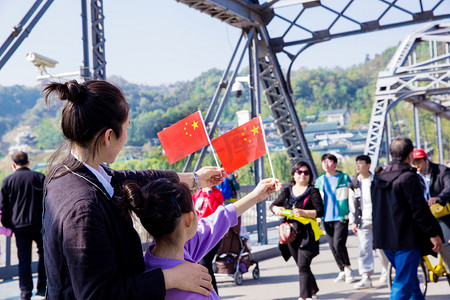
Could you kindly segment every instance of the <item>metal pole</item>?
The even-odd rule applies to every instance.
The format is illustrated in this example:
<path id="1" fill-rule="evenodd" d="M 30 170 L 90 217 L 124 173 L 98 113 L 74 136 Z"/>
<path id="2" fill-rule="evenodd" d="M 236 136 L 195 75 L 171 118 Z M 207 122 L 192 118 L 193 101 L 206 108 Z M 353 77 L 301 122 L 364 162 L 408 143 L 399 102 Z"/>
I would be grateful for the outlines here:
<path id="1" fill-rule="evenodd" d="M 419 113 L 418 105 L 417 104 L 413 104 L 414 123 L 415 141 L 416 145 L 414 146 L 417 148 L 421 148 L 420 132 Z"/>
<path id="2" fill-rule="evenodd" d="M 82 30 L 83 52 L 83 65 L 81 68 L 80 72 L 80 76 L 86 81 L 86 80 L 90 80 L 92 77 L 90 67 L 89 35 L 89 22 L 88 17 L 89 17 L 87 1 L 89 0 L 81 0 L 82 12 L 81 10 L 82 26 Z"/>
<path id="3" fill-rule="evenodd" d="M 5 54 L 4 56 L 0 58 L 0 69 L 3 67 L 12 55 L 20 45 L 23 41 L 31 32 L 34 27 L 43 15 L 47 10 L 49 6 L 53 3 L 54 0 L 47 0 L 47 1 L 41 8 L 31 21 L 24 31 L 21 31 L 15 42 L 9 49 Z"/>
<path id="4" fill-rule="evenodd" d="M 34 13 L 42 2 L 44 0 L 37 0 L 26 14 L 19 23 L 15 26 L 14 25 L 14 29 L 11 33 L 7 39 L 0 48 L 0 57 L 1 57 L 3 53 L 9 46 L 15 38 L 19 35 L 23 28 L 23 27 Z"/>
<path id="5" fill-rule="evenodd" d="M 390 150 L 390 144 L 392 140 L 391 131 L 391 122 L 390 113 L 387 113 L 386 118 L 386 124 L 385 131 L 386 135 L 385 136 L 386 138 L 385 143 L 385 147 L 387 162 L 389 165 L 390 161 L 390 153 L 389 148 Z"/>
<path id="6" fill-rule="evenodd" d="M 439 164 L 442 164 L 444 159 L 443 158 L 443 146 L 442 137 L 441 122 L 441 118 L 439 114 L 435 114 L 436 130 L 437 140 L 438 152 L 438 156 Z"/>
<path id="7" fill-rule="evenodd" d="M 261 112 L 261 102 L 259 90 L 258 50 L 257 47 L 257 35 L 254 35 L 249 46 L 249 77 L 251 92 L 250 96 L 251 100 L 251 110 L 252 118 L 258 116 Z M 263 201 L 257 204 L 257 219 L 258 239 L 258 243 L 263 244 L 268 244 L 266 217 L 266 201 Z M 264 172 L 264 156 L 254 162 L 255 174 L 255 186 L 265 177 Z"/>

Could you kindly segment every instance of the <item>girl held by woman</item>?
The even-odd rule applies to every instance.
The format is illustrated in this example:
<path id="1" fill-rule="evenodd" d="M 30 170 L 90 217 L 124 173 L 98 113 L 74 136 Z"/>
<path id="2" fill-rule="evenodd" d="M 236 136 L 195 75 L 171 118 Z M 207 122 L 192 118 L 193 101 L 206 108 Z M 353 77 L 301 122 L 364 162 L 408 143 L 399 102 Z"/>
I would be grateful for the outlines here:
<path id="1" fill-rule="evenodd" d="M 319 191 L 314 187 L 311 167 L 305 162 L 298 162 L 291 171 L 292 179 L 291 186 L 283 189 L 278 198 L 271 204 L 271 210 L 277 215 L 284 216 L 283 209 L 288 209 L 293 211 L 295 217 L 304 217 L 314 219 L 319 218 L 323 216 L 323 203 Z M 303 224 L 295 220 L 289 220 L 293 225 L 297 233 L 296 239 L 289 244 L 280 244 L 279 246 L 283 257 L 286 261 L 292 256 L 295 260 L 299 269 L 300 299 L 318 299 L 317 293 L 319 290 L 314 276 L 310 267 L 313 258 L 319 254 L 319 241 L 315 239 L 311 224 Z"/>
<path id="2" fill-rule="evenodd" d="M 257 203 L 265 199 L 270 194 L 281 189 L 281 183 L 275 179 L 266 179 L 261 181 L 253 191 L 238 201 L 228 206 L 218 206 L 214 213 L 198 221 L 192 197 L 186 185 L 175 180 L 168 181 L 160 180 L 150 183 L 140 188 L 138 184 L 132 182 L 125 185 L 126 196 L 123 200 L 128 203 L 130 208 L 139 218 L 143 226 L 154 237 L 154 243 L 150 246 L 145 255 L 145 265 L 147 270 L 158 268 L 165 269 L 174 267 L 186 261 L 197 262 L 215 246 L 227 232 L 230 227 L 236 225 L 241 214 Z M 166 299 L 220 299 L 214 291 L 207 297 L 175 288 L 167 291 Z"/>

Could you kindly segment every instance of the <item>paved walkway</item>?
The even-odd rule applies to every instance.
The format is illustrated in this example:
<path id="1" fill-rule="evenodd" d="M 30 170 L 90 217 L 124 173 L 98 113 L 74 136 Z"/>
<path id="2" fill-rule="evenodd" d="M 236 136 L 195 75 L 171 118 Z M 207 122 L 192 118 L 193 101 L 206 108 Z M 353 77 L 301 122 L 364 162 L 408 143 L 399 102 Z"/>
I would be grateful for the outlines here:
<path id="1" fill-rule="evenodd" d="M 276 252 L 275 256 L 259 262 L 260 274 L 261 278 L 257 280 L 253 279 L 251 272 L 255 266 L 250 266 L 250 272 L 245 273 L 242 286 L 236 286 L 232 277 L 217 277 L 219 294 L 222 299 L 271 300 L 283 299 L 286 300 L 297 300 L 299 295 L 298 272 L 297 266 L 292 258 L 287 262 Z M 321 243 L 320 248 L 320 253 L 317 257 L 313 259 L 312 270 L 315 275 L 320 291 L 319 292 L 320 299 L 389 299 L 389 289 L 386 284 L 378 281 L 381 269 L 381 265 L 377 257 L 375 260 L 375 273 L 373 276 L 373 288 L 361 290 L 356 290 L 352 287 L 356 282 L 352 284 L 338 283 L 333 282 L 339 271 L 332 254 L 327 243 Z M 437 283 L 428 283 L 428 288 L 426 299 L 441 300 L 450 300 L 450 287 L 445 278 L 441 277 Z M 356 235 L 350 235 L 347 242 L 348 249 L 351 260 L 352 267 L 355 271 L 356 278 L 359 280 L 357 269 L 357 258 L 358 252 L 357 239 Z M 436 263 L 433 259 L 431 263 Z M 273 242 L 273 238 L 269 240 Z"/>
<path id="2" fill-rule="evenodd" d="M 256 280 L 251 276 L 254 265 L 250 267 L 250 272 L 244 273 L 244 280 L 241 286 L 235 285 L 233 278 L 225 275 L 217 278 L 219 293 L 222 299 L 269 300 L 297 300 L 299 295 L 298 274 L 297 266 L 292 259 L 286 262 L 279 255 L 277 246 L 278 240 L 277 231 L 273 229 L 268 232 L 269 245 L 257 245 L 257 239 L 256 234 L 251 234 L 250 239 L 253 245 L 252 252 L 259 262 L 260 274 L 260 279 Z M 337 275 L 338 269 L 327 243 L 322 243 L 320 247 L 321 254 L 313 260 L 312 269 L 317 281 L 320 290 L 318 294 L 321 299 L 389 299 L 389 290 L 386 284 L 382 284 L 378 282 L 381 267 L 377 258 L 373 280 L 374 288 L 357 291 L 353 288 L 353 284 L 337 283 L 332 282 Z M 438 283 L 428 283 L 427 299 L 436 300 L 450 300 L 450 287 L 445 278 L 440 278 Z M 19 300 L 18 278 L 0 283 L 0 300 Z M 357 239 L 355 235 L 350 235 L 347 244 L 352 265 L 357 275 Z M 31 299 L 44 299 L 36 296 Z"/>

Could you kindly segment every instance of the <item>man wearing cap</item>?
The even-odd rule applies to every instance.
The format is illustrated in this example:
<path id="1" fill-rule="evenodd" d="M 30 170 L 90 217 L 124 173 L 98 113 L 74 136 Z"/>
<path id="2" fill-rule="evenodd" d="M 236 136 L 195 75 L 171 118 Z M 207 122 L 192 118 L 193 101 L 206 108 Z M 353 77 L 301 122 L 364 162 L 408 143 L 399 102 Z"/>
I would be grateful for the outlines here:
<path id="1" fill-rule="evenodd" d="M 412 164 L 423 179 L 425 184 L 425 194 L 429 207 L 437 202 L 438 202 L 444 205 L 450 201 L 450 169 L 444 165 L 432 163 L 423 149 L 418 148 L 413 150 L 413 155 L 414 159 Z M 450 264 L 450 246 L 449 242 L 450 236 L 450 215 L 448 215 L 437 219 L 440 225 L 444 236 L 444 243 L 440 253 L 446 266 L 446 269 L 449 270 Z"/>
<path id="2" fill-rule="evenodd" d="M 398 137 L 390 144 L 390 153 L 393 159 L 381 173 L 375 174 L 371 189 L 373 231 L 374 237 L 373 244 L 374 248 L 383 249 L 388 259 L 395 268 L 396 272 L 389 299 L 425 299 L 420 290 L 417 272 L 421 255 L 436 253 L 441 250 L 442 245 L 441 234 L 441 228 L 429 209 L 422 192 L 420 177 L 411 166 L 414 147 L 411 140 L 405 137 Z"/>

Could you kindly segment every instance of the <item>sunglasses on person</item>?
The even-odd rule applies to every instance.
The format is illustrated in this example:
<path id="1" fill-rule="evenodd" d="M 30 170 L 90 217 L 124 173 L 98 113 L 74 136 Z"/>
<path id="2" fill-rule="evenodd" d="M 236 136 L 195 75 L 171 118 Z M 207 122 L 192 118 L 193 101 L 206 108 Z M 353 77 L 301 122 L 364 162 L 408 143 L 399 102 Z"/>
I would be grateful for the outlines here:
<path id="1" fill-rule="evenodd" d="M 307 170 L 296 170 L 296 173 L 299 175 L 304 174 L 305 176 L 309 176 L 310 174 L 311 173 Z"/>

